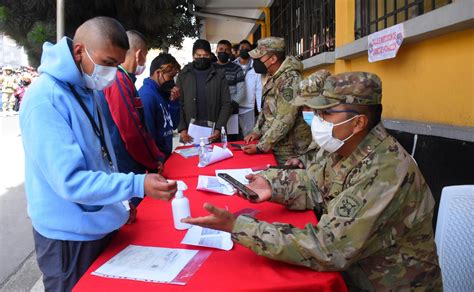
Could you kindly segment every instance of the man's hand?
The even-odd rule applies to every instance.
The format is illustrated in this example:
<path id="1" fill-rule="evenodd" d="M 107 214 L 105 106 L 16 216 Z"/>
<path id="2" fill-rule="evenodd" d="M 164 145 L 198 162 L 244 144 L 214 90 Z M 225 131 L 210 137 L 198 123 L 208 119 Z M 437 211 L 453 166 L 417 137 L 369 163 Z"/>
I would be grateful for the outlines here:
<path id="1" fill-rule="evenodd" d="M 191 218 L 192 217 L 182 219 L 181 222 L 208 228 L 229 232 L 232 232 L 236 219 L 235 215 L 224 209 L 218 208 L 209 203 L 205 203 L 203 207 L 208 211 L 211 215 L 201 217 Z"/>
<path id="2" fill-rule="evenodd" d="M 162 162 L 158 162 L 157 169 L 157 173 L 161 175 L 163 173 L 164 167 L 163 163 Z"/>
<path id="3" fill-rule="evenodd" d="M 253 132 L 253 133 L 250 134 L 245 137 L 244 140 L 247 144 L 252 141 L 258 140 L 260 138 L 260 134 L 259 136 L 258 134 Z"/>
<path id="4" fill-rule="evenodd" d="M 213 135 L 209 136 L 208 139 L 209 143 L 212 143 L 217 141 L 220 137 L 220 130 L 216 130 L 218 129 L 214 130 L 214 131 Z"/>
<path id="5" fill-rule="evenodd" d="M 146 195 L 152 198 L 167 201 L 173 198 L 177 190 L 177 185 L 176 181 L 168 181 L 163 177 L 161 175 L 157 174 L 150 173 L 145 176 L 144 189 Z"/>
<path id="6" fill-rule="evenodd" d="M 296 167 L 302 169 L 305 167 L 303 163 L 299 159 L 295 158 L 290 158 L 292 159 L 288 159 L 285 163 L 285 166 L 289 166 Z"/>
<path id="7" fill-rule="evenodd" d="M 187 130 L 182 130 L 180 133 L 180 137 L 183 142 L 186 143 L 191 143 L 193 142 L 193 138 L 189 135 L 188 136 Z"/>
<path id="8" fill-rule="evenodd" d="M 258 153 L 257 152 L 257 145 L 255 144 L 249 144 L 251 145 L 246 145 L 241 148 L 245 153 L 250 155 Z"/>
<path id="9" fill-rule="evenodd" d="M 250 202 L 255 203 L 259 203 L 267 201 L 271 199 L 272 195 L 272 189 L 270 183 L 263 177 L 260 175 L 250 174 L 245 177 L 251 182 L 247 185 L 247 187 L 255 192 L 259 197 L 259 199 L 250 201 Z M 238 191 L 237 194 L 240 197 L 247 199 L 246 197 L 242 192 Z"/>
<path id="10" fill-rule="evenodd" d="M 130 206 L 129 217 L 129 218 L 126 224 L 133 224 L 131 223 L 135 222 L 137 215 L 137 207 L 130 203 L 129 206 Z"/>
<path id="11" fill-rule="evenodd" d="M 174 101 L 178 99 L 181 95 L 181 93 L 179 87 L 175 86 L 171 89 L 170 94 L 170 101 Z"/>

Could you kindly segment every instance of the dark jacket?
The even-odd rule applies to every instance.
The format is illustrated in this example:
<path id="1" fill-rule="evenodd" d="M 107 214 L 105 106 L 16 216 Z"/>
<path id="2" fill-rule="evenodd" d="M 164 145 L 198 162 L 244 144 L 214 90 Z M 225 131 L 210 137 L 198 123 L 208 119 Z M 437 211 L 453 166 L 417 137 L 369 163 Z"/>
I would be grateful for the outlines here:
<path id="1" fill-rule="evenodd" d="M 139 95 L 143 103 L 144 109 L 145 124 L 159 149 L 168 157 L 171 155 L 172 147 L 173 129 L 176 129 L 178 124 L 179 118 L 180 105 L 179 101 L 171 101 L 168 99 L 163 97 L 160 92 L 160 87 L 157 82 L 150 78 L 146 78 L 143 82 L 143 86 L 139 89 Z"/>
<path id="2" fill-rule="evenodd" d="M 215 122 L 215 128 L 220 130 L 223 125 L 225 127 L 232 110 L 231 105 L 231 101 L 229 89 L 225 76 L 224 71 L 216 68 L 213 65 L 205 84 L 205 90 L 207 99 L 208 117 L 209 120 Z M 196 98 L 197 94 L 196 83 L 196 79 L 193 70 L 192 63 L 188 63 L 182 70 L 178 76 L 176 85 L 180 88 L 181 92 L 180 102 L 181 102 L 180 118 L 178 128 L 178 132 L 187 129 L 191 119 L 196 117 Z"/>

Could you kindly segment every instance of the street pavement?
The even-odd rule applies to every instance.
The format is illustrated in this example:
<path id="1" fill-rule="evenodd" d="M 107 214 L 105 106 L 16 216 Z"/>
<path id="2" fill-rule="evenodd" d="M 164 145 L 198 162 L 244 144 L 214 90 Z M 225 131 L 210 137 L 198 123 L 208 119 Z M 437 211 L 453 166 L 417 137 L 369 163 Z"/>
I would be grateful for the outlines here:
<path id="1" fill-rule="evenodd" d="M 0 112 L 0 220 L 1 224 L 0 231 L 0 291 L 30 291 L 31 289 L 40 278 L 41 274 L 37 266 L 35 257 L 31 223 L 26 210 L 26 198 L 24 188 L 24 155 L 22 146 L 18 115 Z"/>

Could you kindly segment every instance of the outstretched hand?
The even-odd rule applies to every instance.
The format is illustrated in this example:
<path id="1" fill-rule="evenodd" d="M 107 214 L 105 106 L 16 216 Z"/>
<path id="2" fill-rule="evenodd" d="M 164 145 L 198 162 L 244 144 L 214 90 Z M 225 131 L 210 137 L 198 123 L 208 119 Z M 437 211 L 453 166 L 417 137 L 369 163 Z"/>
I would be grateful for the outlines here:
<path id="1" fill-rule="evenodd" d="M 190 217 L 182 219 L 181 222 L 208 228 L 229 232 L 232 232 L 235 222 L 236 216 L 230 212 L 224 209 L 219 208 L 209 203 L 205 203 L 203 206 L 211 215 L 205 216 L 192 218 Z"/>

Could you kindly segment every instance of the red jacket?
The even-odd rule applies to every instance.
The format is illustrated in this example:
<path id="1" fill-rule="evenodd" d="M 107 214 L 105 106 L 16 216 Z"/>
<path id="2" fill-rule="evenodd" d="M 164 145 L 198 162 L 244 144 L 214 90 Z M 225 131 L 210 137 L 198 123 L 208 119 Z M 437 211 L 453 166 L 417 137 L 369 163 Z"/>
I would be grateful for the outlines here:
<path id="1" fill-rule="evenodd" d="M 103 91 L 108 104 L 111 115 L 114 122 L 118 129 L 121 138 L 125 145 L 126 150 L 135 161 L 146 167 L 148 171 L 156 172 L 159 162 L 164 160 L 165 156 L 158 148 L 146 128 L 144 123 L 143 114 L 143 105 L 131 78 L 123 68 L 119 66 L 115 80 L 112 86 L 107 88 Z"/>

